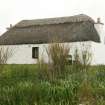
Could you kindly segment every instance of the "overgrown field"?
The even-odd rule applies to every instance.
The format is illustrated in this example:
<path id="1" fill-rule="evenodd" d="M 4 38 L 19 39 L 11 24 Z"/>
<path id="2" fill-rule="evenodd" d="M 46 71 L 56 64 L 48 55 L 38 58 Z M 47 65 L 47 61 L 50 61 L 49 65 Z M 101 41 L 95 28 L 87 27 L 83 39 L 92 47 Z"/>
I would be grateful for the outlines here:
<path id="1" fill-rule="evenodd" d="M 85 72 L 78 66 L 67 66 L 63 73 L 58 73 L 50 72 L 46 69 L 48 68 L 47 65 L 42 65 L 42 67 L 39 67 L 39 65 L 5 65 L 3 68 L 1 64 L 0 73 L 0 105 L 78 105 L 83 103 L 87 103 L 84 105 L 105 105 L 105 66 L 97 66 L 89 67 L 87 72 Z"/>

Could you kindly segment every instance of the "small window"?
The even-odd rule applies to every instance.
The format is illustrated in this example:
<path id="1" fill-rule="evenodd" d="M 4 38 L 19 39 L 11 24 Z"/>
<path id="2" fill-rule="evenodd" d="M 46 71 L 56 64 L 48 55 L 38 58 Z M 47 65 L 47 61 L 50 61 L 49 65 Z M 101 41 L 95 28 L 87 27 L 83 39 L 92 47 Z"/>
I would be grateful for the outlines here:
<path id="1" fill-rule="evenodd" d="M 71 66 L 72 62 L 72 55 L 68 55 L 67 60 L 68 58 L 68 62 Z"/>
<path id="2" fill-rule="evenodd" d="M 36 59 L 34 58 L 38 59 L 39 55 L 39 47 L 32 47 L 32 58 L 33 58 Z"/>

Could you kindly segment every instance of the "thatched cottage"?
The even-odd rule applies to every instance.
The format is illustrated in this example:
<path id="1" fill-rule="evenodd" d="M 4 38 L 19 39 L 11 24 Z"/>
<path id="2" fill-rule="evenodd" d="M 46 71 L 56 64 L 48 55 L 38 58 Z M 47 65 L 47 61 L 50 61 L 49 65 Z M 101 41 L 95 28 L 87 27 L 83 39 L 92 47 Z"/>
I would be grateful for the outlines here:
<path id="1" fill-rule="evenodd" d="M 9 47 L 13 49 L 14 51 L 13 55 L 8 59 L 7 63 L 10 64 L 30 64 L 37 63 L 38 59 L 43 58 L 44 62 L 48 62 L 48 55 L 47 55 L 45 47 L 48 47 L 49 44 L 54 37 L 56 37 L 63 41 L 62 43 L 65 43 L 71 46 L 70 55 L 73 56 L 74 50 L 76 48 L 80 49 L 80 43 L 84 43 L 86 45 L 90 46 L 92 52 L 92 56 L 93 55 L 91 64 L 105 64 L 105 35 L 103 32 L 103 23 L 101 23 L 99 17 L 96 23 L 91 17 L 83 14 L 81 14 L 79 15 L 68 17 L 42 19 L 32 20 L 23 20 L 18 23 L 14 26 L 12 27 L 0 37 L 0 45 L 5 47 Z"/>

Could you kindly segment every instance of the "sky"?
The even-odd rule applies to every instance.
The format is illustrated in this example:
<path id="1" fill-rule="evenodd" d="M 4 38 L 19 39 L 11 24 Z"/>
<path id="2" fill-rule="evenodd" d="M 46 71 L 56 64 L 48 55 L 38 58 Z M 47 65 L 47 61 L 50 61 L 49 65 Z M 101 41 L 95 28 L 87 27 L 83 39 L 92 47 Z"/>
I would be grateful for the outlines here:
<path id="1" fill-rule="evenodd" d="M 22 20 L 31 19 L 36 19 L 47 18 L 56 17 L 71 16 L 81 14 L 85 14 L 91 17 L 96 21 L 99 16 L 101 18 L 101 22 L 105 23 L 105 0 L 0 0 L 0 35 L 5 32 L 7 27 L 9 27 L 10 24 L 14 25 L 20 21 Z"/>

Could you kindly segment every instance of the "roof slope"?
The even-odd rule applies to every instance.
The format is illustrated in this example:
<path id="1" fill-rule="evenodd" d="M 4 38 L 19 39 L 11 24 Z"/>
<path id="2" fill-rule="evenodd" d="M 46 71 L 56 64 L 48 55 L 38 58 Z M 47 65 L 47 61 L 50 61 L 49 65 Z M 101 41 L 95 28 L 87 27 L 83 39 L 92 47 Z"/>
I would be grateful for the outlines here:
<path id="1" fill-rule="evenodd" d="M 65 42 L 85 41 L 91 41 L 100 42 L 100 39 L 98 34 L 95 28 L 94 27 L 94 20 L 89 17 L 89 16 L 80 14 L 82 15 L 78 15 L 69 17 L 53 18 L 47 19 L 29 20 L 24 20 L 15 25 L 15 26 L 5 33 L 0 37 L 0 44 L 3 45 L 8 45 L 25 44 L 33 44 L 48 43 L 50 42 L 52 38 L 56 37 Z"/>

